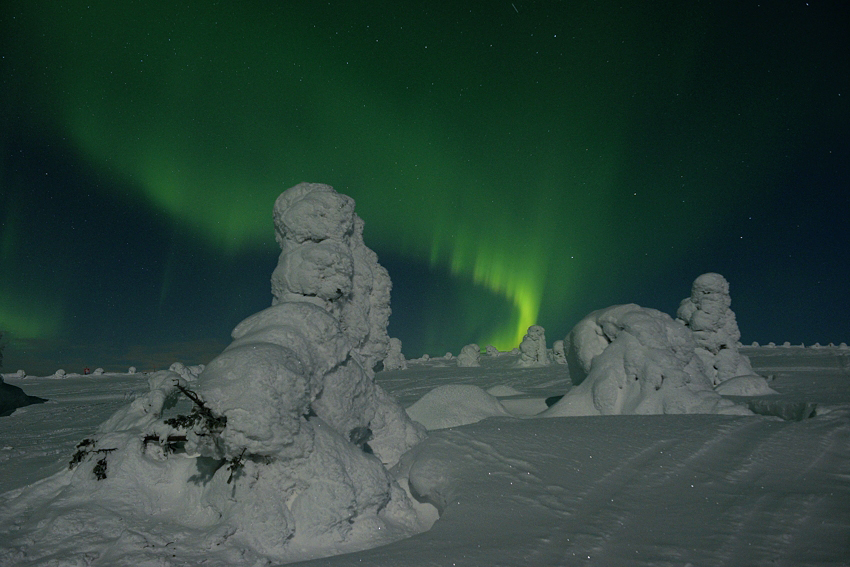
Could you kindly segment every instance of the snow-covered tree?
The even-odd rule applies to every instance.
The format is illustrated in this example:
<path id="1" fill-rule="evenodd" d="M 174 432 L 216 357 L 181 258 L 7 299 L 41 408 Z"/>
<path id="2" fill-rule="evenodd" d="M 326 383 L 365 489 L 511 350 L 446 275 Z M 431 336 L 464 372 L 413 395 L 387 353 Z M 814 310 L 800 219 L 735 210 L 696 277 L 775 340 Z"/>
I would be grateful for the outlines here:
<path id="1" fill-rule="evenodd" d="M 239 323 L 232 332 L 232 343 L 205 367 L 188 367 L 179 363 L 149 376 L 149 389 L 103 423 L 95 435 L 82 441 L 60 480 L 58 515 L 68 515 L 52 525 L 68 525 L 74 519 L 73 501 L 97 504 L 104 512 L 104 526 L 91 526 L 92 532 L 108 531 L 118 515 L 124 523 L 136 513 L 141 525 L 156 525 L 158 518 L 180 527 L 171 537 L 171 550 L 196 546 L 212 551 L 226 541 L 239 555 L 226 563 L 262 564 L 336 553 L 376 537 L 390 539 L 411 535 L 421 528 L 410 499 L 388 472 L 401 455 L 422 439 L 426 433 L 374 380 L 372 365 L 386 355 L 389 340 L 386 333 L 390 285 L 388 275 L 362 240 L 362 222 L 354 213 L 354 201 L 323 184 L 301 184 L 283 193 L 275 204 L 274 219 L 282 254 L 272 277 L 273 305 Z M 32 535 L 34 540 L 66 537 L 60 526 L 54 534 L 49 527 Z"/>
<path id="2" fill-rule="evenodd" d="M 698 276 L 693 283 L 690 296 L 681 301 L 676 318 L 691 330 L 699 347 L 697 353 L 704 361 L 715 385 L 735 377 L 754 374 L 747 357 L 739 353 L 738 346 L 741 337 L 734 312 L 731 309 L 731 299 L 728 282 L 722 275 L 715 273 L 708 273 Z"/>
<path id="3" fill-rule="evenodd" d="M 464 346 L 457 358 L 457 367 L 476 367 L 480 366 L 480 356 L 481 352 L 478 344 L 469 344 Z"/>
<path id="4" fill-rule="evenodd" d="M 548 366 L 550 362 L 547 350 L 544 327 L 537 325 L 530 326 L 519 347 L 520 355 L 517 365 L 523 367 L 529 367 Z"/>
<path id="5" fill-rule="evenodd" d="M 690 330 L 663 312 L 628 303 L 593 312 L 576 325 L 565 340 L 569 375 L 575 386 L 543 415 L 554 416 L 684 413 L 709 413 L 750 414 L 748 410 L 725 399 L 715 392 L 704 364 L 697 352 L 698 346 Z"/>

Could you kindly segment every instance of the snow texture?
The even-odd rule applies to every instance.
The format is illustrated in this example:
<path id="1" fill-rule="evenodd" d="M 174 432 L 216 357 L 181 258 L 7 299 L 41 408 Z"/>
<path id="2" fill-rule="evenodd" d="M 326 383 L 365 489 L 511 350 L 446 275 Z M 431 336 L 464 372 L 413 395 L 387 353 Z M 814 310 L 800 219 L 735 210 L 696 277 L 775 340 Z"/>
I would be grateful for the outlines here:
<path id="1" fill-rule="evenodd" d="M 698 346 L 697 354 L 703 359 L 714 385 L 734 377 L 754 374 L 748 359 L 738 352 L 740 334 L 735 315 L 731 308 L 731 299 L 728 282 L 721 274 L 707 273 L 698 277 L 693 283 L 690 297 L 682 300 L 677 312 L 677 319 L 692 330 Z"/>
<path id="2" fill-rule="evenodd" d="M 481 354 L 479 345 L 475 344 L 468 344 L 462 348 L 462 349 L 456 360 L 458 367 L 476 367 L 480 366 L 480 354 Z"/>
<path id="3" fill-rule="evenodd" d="M 542 414 L 547 417 L 589 415 L 690 413 L 750 414 L 748 410 L 725 399 L 715 392 L 702 360 L 696 352 L 698 347 L 690 330 L 662 312 L 627 303 L 593 312 L 576 325 L 565 340 L 570 377 L 575 385 L 563 398 Z"/>
<path id="4" fill-rule="evenodd" d="M 304 567 L 468 565 L 473 567 L 586 564 L 655 567 L 662 565 L 845 565 L 849 538 L 850 400 L 846 367 L 838 364 L 847 350 L 793 348 L 742 349 L 759 373 L 776 373 L 770 384 L 781 394 L 747 400 L 755 416 L 701 415 L 632 416 L 550 419 L 491 417 L 475 424 L 435 431 L 405 455 L 392 471 L 418 514 L 429 509 L 431 530 L 386 544 L 388 525 L 371 524 L 356 516 L 348 540 L 370 549 L 334 545 L 334 553 L 349 553 L 303 562 Z M 140 469 L 121 464 L 118 452 L 89 455 L 76 469 L 89 490 L 68 489 L 69 476 L 53 474 L 66 468 L 75 445 L 118 409 L 127 408 L 127 396 L 143 398 L 152 390 L 147 379 L 168 389 L 169 373 L 129 375 L 124 372 L 97 377 L 75 375 L 62 380 L 34 377 L 14 383 L 51 402 L 22 408 L 0 422 L 0 566 L 159 567 L 273 565 L 283 562 L 253 553 L 242 531 L 234 531 L 230 516 L 242 513 L 232 501 L 220 525 L 215 507 L 183 506 L 189 490 L 200 500 L 204 484 L 215 483 L 248 502 L 241 476 L 226 484 L 230 470 L 214 473 L 211 461 L 166 452 L 167 447 L 149 441 Z M 377 374 L 382 386 L 409 405 L 434 386 L 462 383 L 487 388 L 492 395 L 513 394 L 499 401 L 515 416 L 516 401 L 535 404 L 564 391 L 565 367 L 515 368 L 516 354 L 482 358 L 480 368 L 460 369 L 439 359 L 410 363 L 407 370 Z M 152 475 L 163 483 L 160 500 L 132 500 L 117 492 L 115 483 L 123 474 L 146 486 Z M 91 468 L 105 455 L 107 479 L 95 481 Z M 256 500 L 278 501 L 279 495 L 262 486 Z M 247 511 L 259 525 L 269 503 Z M 181 464 L 187 468 L 188 484 L 169 470 Z M 270 470 L 246 462 L 239 475 Z M 293 549 L 288 561 L 310 556 L 308 548 Z M 398 516 L 395 497 L 380 514 Z M 178 405 L 164 413 L 179 411 L 186 397 L 176 393 Z M 112 447 L 101 437 L 96 450 Z M 155 453 L 164 453 L 165 460 L 151 460 Z M 129 496 L 139 491 L 126 482 Z"/>

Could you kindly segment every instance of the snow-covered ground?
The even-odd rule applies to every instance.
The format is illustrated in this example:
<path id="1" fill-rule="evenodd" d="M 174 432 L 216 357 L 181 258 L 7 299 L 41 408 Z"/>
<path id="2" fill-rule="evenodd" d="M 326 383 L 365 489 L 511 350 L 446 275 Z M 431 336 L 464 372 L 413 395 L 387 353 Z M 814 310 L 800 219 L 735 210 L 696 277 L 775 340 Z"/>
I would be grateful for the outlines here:
<path id="1" fill-rule="evenodd" d="M 423 504 L 422 515 L 441 513 L 430 531 L 377 548 L 300 563 L 304 565 L 446 566 L 613 565 L 850 565 L 850 350 L 835 348 L 743 348 L 755 371 L 770 378 L 769 385 L 780 394 L 763 399 L 766 412 L 816 406 L 814 417 L 796 422 L 768 416 L 692 415 L 610 416 L 525 419 L 545 409 L 545 398 L 563 394 L 571 388 L 562 365 L 517 369 L 515 356 L 481 357 L 481 367 L 459 368 L 454 360 L 436 359 L 409 363 L 408 369 L 378 373 L 377 381 L 408 408 L 437 386 L 465 384 L 488 390 L 513 417 L 492 417 L 468 425 L 436 430 L 404 457 L 394 473 L 409 483 Z M 9 499 L 20 490 L 39 491 L 44 484 L 32 484 L 66 468 L 77 443 L 131 399 L 149 390 L 144 374 L 106 374 L 102 376 L 6 379 L 49 402 L 25 407 L 0 420 L 0 549 L 14 557 L 16 524 L 27 521 Z M 166 543 L 118 534 L 91 564 L 111 565 L 126 552 L 150 565 L 222 564 L 203 554 L 173 557 Z M 60 551 L 70 545 L 67 540 L 39 553 L 38 565 L 84 565 L 86 559 L 67 560 Z M 459 391 L 455 406 L 481 410 L 483 405 Z M 45 522 L 51 522 L 50 512 L 41 511 Z"/>

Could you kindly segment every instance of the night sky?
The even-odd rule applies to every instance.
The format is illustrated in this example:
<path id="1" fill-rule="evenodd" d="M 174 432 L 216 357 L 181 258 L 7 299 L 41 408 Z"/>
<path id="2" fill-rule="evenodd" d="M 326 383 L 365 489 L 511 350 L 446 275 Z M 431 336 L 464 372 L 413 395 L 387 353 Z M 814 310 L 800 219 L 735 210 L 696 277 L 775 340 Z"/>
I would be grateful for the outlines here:
<path id="1" fill-rule="evenodd" d="M 536 2 L 294 2 L 6 1 L 1 9 L 0 330 L 7 332 L 4 370 L 39 374 L 101 366 L 108 370 L 165 368 L 173 361 L 206 363 L 228 343 L 230 330 L 243 318 L 271 304 L 269 278 L 278 258 L 270 211 L 277 194 L 301 181 L 324 182 L 355 199 L 370 245 L 394 281 L 390 334 L 402 339 L 407 357 L 456 353 L 468 342 L 512 348 L 532 323 L 544 325 L 550 345 L 590 311 L 629 301 L 673 314 L 696 276 L 712 270 L 728 277 L 743 342 L 850 342 L 850 16 L 845 2 Z"/>

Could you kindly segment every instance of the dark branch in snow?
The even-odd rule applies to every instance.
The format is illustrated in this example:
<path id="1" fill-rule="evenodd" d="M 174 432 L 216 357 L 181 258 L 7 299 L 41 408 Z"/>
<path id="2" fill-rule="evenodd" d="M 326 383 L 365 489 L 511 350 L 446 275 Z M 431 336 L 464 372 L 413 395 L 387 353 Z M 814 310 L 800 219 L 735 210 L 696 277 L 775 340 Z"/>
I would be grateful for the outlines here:
<path id="1" fill-rule="evenodd" d="M 190 415 L 179 415 L 169 419 L 164 420 L 164 423 L 178 429 L 190 429 L 200 422 L 209 433 L 215 433 L 219 432 L 225 428 L 227 420 L 225 416 L 217 416 L 208 408 L 200 397 L 194 392 L 186 388 L 179 384 L 175 386 L 195 404 Z"/>
<path id="2" fill-rule="evenodd" d="M 90 438 L 85 438 L 77 446 L 77 450 L 69 463 L 69 469 L 73 469 L 84 460 L 87 456 L 98 453 L 103 454 L 102 458 L 98 460 L 93 468 L 93 472 L 97 480 L 103 480 L 106 478 L 107 460 L 107 455 L 118 448 L 95 449 L 97 441 Z"/>

